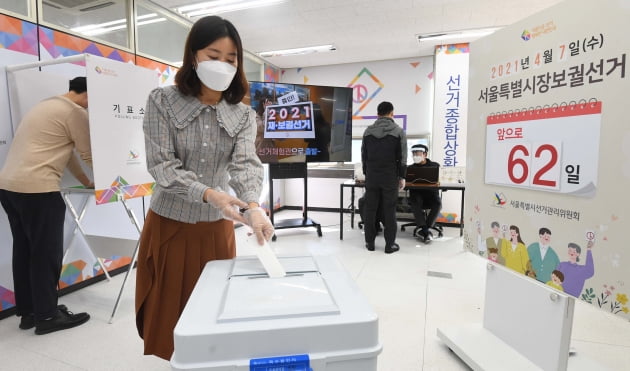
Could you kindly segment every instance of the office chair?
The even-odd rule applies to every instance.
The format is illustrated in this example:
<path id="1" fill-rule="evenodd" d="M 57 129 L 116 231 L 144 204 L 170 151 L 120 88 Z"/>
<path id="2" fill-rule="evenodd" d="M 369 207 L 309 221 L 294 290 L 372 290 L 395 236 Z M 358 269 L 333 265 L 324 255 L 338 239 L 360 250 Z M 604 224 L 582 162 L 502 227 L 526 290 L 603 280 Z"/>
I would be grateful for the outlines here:
<path id="1" fill-rule="evenodd" d="M 418 238 L 421 227 L 417 226 L 416 225 L 415 220 L 414 222 L 406 223 L 402 225 L 401 226 L 401 231 L 405 231 L 406 227 L 415 227 L 413 231 L 413 236 Z M 429 227 L 429 232 L 433 231 L 432 230 L 436 232 L 438 237 L 443 237 L 443 226 L 436 222 L 433 227 Z M 426 213 L 427 215 L 429 209 L 425 209 L 424 211 L 426 217 Z"/>
<path id="2" fill-rule="evenodd" d="M 418 237 L 421 227 L 416 225 L 414 216 L 409 203 L 408 195 L 405 190 L 404 197 L 401 201 L 401 210 L 408 214 L 405 220 L 410 220 L 412 221 L 401 225 L 400 229 L 403 233 L 407 227 L 414 227 L 413 234 L 414 237 Z M 429 232 L 434 231 L 436 232 L 438 237 L 443 237 L 443 227 L 439 223 L 435 223 L 435 225 L 429 228 Z M 425 217 L 426 218 L 430 209 L 424 209 Z M 433 233 L 430 234 L 433 235 Z"/>

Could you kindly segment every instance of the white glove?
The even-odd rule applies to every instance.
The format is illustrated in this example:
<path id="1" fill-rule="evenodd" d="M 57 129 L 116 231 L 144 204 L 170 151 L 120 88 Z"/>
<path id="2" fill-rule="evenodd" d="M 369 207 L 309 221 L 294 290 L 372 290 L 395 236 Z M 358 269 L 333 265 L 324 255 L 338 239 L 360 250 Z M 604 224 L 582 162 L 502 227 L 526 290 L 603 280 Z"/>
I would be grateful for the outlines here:
<path id="1" fill-rule="evenodd" d="M 265 241 L 270 240 L 274 233 L 274 228 L 269 218 L 263 209 L 259 207 L 256 207 L 245 210 L 243 214 L 247 224 L 253 229 L 253 232 L 256 236 L 257 240 L 260 245 L 264 245 Z"/>
<path id="2" fill-rule="evenodd" d="M 249 205 L 241 200 L 226 193 L 219 189 L 208 189 L 204 194 L 204 200 L 215 208 L 219 209 L 223 217 L 227 219 L 243 223 L 248 225 L 247 221 L 239 211 L 239 208 L 245 208 Z"/>
<path id="3" fill-rule="evenodd" d="M 399 179 L 399 190 L 402 191 L 405 187 L 406 183 L 405 179 Z"/>

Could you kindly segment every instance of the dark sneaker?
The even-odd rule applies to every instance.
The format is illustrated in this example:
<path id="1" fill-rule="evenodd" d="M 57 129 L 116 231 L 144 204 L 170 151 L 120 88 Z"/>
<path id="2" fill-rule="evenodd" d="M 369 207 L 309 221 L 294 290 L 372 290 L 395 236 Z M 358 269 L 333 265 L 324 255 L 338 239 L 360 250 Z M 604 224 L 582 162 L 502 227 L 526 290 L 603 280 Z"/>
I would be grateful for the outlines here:
<path id="1" fill-rule="evenodd" d="M 22 316 L 20 321 L 19 328 L 23 330 L 27 330 L 32 328 L 35 327 L 35 323 L 34 314 L 28 314 Z"/>
<path id="2" fill-rule="evenodd" d="M 388 254 L 390 254 L 399 251 L 400 248 L 398 244 L 394 243 L 394 244 L 390 246 L 386 246 L 385 249 L 385 253 Z"/>
<path id="3" fill-rule="evenodd" d="M 365 245 L 367 250 L 370 251 L 375 251 L 375 246 L 373 242 L 371 243 L 366 243 L 366 245 Z"/>
<path id="4" fill-rule="evenodd" d="M 30 314 L 21 316 L 20 325 L 19 323 L 19 328 L 23 330 L 27 330 L 32 328 L 35 327 L 35 321 L 34 314 Z M 57 306 L 57 309 L 62 310 L 67 310 L 66 306 L 62 304 Z"/>
<path id="5" fill-rule="evenodd" d="M 35 334 L 40 335 L 46 334 L 57 331 L 72 328 L 80 325 L 88 321 L 90 318 L 89 314 L 85 313 L 79 313 L 75 314 L 71 312 L 64 306 L 64 308 L 58 308 L 57 312 L 51 319 L 40 321 L 36 324 Z"/>
<path id="6" fill-rule="evenodd" d="M 418 232 L 418 237 L 420 241 L 426 244 L 430 243 L 431 241 L 431 233 L 428 231 L 424 231 L 422 230 Z"/>

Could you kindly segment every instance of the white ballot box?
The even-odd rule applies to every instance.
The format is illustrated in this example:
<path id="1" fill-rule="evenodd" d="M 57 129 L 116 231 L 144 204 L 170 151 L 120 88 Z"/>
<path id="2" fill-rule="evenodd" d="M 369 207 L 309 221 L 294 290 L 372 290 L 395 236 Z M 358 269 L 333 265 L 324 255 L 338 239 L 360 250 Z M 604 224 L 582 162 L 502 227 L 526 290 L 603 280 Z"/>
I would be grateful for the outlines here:
<path id="1" fill-rule="evenodd" d="M 378 340 L 378 317 L 342 265 L 333 256 L 278 257 L 287 273 L 285 277 L 269 278 L 257 257 L 238 257 L 232 260 L 211 261 L 206 265 L 174 330 L 175 350 L 170 362 L 173 370 L 257 371 L 377 371 L 377 355 L 383 350 Z"/>

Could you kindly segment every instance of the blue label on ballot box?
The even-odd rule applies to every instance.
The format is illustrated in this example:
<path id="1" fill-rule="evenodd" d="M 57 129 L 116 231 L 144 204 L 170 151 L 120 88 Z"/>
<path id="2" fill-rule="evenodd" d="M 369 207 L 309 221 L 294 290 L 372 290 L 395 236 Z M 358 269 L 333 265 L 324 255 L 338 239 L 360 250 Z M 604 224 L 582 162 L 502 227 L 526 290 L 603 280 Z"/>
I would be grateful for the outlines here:
<path id="1" fill-rule="evenodd" d="M 250 371 L 311 371 L 309 357 L 306 353 L 299 355 L 295 355 L 275 357 L 252 359 L 250 361 Z"/>

